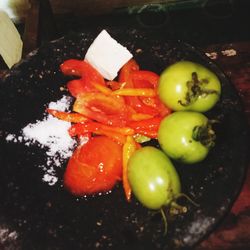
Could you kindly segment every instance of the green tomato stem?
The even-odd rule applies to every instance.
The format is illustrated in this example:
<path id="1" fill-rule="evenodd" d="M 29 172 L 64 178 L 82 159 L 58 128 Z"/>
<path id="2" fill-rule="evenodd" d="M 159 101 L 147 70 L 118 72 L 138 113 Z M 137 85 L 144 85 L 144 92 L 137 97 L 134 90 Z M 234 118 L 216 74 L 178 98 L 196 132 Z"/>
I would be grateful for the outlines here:
<path id="1" fill-rule="evenodd" d="M 186 198 L 187 200 L 195 206 L 199 207 L 199 204 L 198 204 L 192 200 L 189 196 L 183 193 L 179 193 L 173 197 L 173 199 L 169 205 L 167 206 L 169 210 L 167 211 L 169 212 L 168 214 L 172 217 L 176 215 L 183 214 L 183 213 L 187 213 L 188 210 L 186 206 L 179 205 L 176 201 L 178 199 L 182 197 Z M 162 218 L 164 226 L 164 236 L 166 235 L 168 230 L 168 226 L 167 217 L 164 210 L 164 205 L 160 210 L 160 211 Z"/>
<path id="2" fill-rule="evenodd" d="M 193 129 L 192 138 L 196 141 L 198 141 L 206 147 L 209 148 L 213 147 L 215 144 L 216 135 L 213 129 L 212 128 L 212 123 L 208 121 L 208 122 L 206 125 L 202 126 L 195 126 Z"/>
<path id="3" fill-rule="evenodd" d="M 172 201 L 170 206 L 170 210 L 169 211 L 171 216 L 181 214 L 186 213 L 188 210 L 186 206 L 182 206 L 178 204 L 174 201 Z"/>
<path id="4" fill-rule="evenodd" d="M 183 106 L 188 106 L 195 102 L 198 98 L 200 96 L 205 97 L 210 94 L 215 94 L 219 95 L 218 91 L 209 89 L 205 89 L 207 88 L 203 87 L 209 83 L 208 79 L 202 79 L 200 80 L 199 81 L 197 72 L 192 72 L 191 77 L 192 80 L 191 81 L 187 81 L 186 83 L 188 90 L 185 97 L 185 101 L 180 100 L 177 102 Z"/>
<path id="5" fill-rule="evenodd" d="M 195 206 L 197 207 L 201 206 L 199 204 L 195 202 L 187 195 L 183 193 L 180 193 L 176 196 L 175 197 L 176 199 L 184 197 L 185 198 L 191 203 Z"/>
<path id="6" fill-rule="evenodd" d="M 162 207 L 160 210 L 162 217 L 164 225 L 164 237 L 167 233 L 168 229 L 168 224 L 166 215 Z"/>

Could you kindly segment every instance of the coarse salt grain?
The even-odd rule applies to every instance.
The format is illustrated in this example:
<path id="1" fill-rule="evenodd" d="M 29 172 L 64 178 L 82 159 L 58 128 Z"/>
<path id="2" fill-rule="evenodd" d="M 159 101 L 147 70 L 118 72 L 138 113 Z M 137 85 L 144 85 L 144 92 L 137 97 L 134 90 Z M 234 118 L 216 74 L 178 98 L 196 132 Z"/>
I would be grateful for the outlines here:
<path id="1" fill-rule="evenodd" d="M 46 149 L 46 163 L 42 166 L 38 166 L 43 169 L 44 173 L 42 180 L 50 185 L 54 185 L 58 180 L 56 176 L 56 172 L 55 167 L 60 167 L 63 161 L 71 156 L 74 149 L 76 145 L 76 141 L 69 136 L 68 131 L 72 123 L 63 121 L 56 118 L 47 113 L 42 121 L 36 121 L 35 123 L 31 123 L 24 127 L 21 131 L 21 135 L 17 135 L 11 134 L 7 135 L 6 141 L 11 142 L 15 142 L 24 143 L 27 147 L 36 143 L 42 148 Z M 72 98 L 68 96 L 63 96 L 61 99 L 55 102 L 51 102 L 48 104 L 48 108 L 57 110 L 62 111 L 68 111 L 72 100 Z"/>
<path id="2" fill-rule="evenodd" d="M 48 106 L 48 108 L 53 109 L 55 109 L 61 111 L 68 111 L 71 103 L 72 102 L 72 98 L 68 96 L 63 96 L 61 99 L 55 102 L 50 102 Z"/>

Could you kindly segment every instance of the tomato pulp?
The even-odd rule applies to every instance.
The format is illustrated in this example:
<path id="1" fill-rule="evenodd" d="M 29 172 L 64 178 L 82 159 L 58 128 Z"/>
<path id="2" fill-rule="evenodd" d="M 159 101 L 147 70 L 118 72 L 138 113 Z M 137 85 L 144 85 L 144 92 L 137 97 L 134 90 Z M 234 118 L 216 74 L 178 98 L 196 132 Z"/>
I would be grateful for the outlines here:
<path id="1" fill-rule="evenodd" d="M 80 146 L 75 150 L 73 154 L 68 163 L 64 176 L 64 184 L 67 189 L 74 195 L 81 196 L 89 194 L 93 194 L 101 192 L 105 192 L 111 190 L 119 179 L 120 181 L 122 177 L 122 146 L 112 140 L 108 137 L 104 136 L 97 136 L 89 139 L 87 143 Z"/>

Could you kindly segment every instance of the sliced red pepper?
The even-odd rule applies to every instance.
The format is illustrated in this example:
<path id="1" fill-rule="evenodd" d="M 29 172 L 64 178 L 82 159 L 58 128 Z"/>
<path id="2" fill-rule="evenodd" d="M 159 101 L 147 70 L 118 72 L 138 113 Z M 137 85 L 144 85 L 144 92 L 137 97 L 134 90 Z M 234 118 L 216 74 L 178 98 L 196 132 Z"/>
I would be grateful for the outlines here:
<path id="1" fill-rule="evenodd" d="M 123 85 L 127 84 L 125 83 L 124 83 L 116 81 L 107 81 L 106 84 L 109 88 L 110 86 L 110 89 L 114 91 L 119 89 L 123 87 Z"/>
<path id="2" fill-rule="evenodd" d="M 127 104 L 133 108 L 137 113 L 141 113 L 146 114 L 153 116 L 157 116 L 159 113 L 159 111 L 155 108 L 148 105 L 145 105 L 140 99 L 140 97 L 134 96 L 127 96 L 125 97 L 124 97 Z"/>
<path id="3" fill-rule="evenodd" d="M 93 83 L 93 85 L 96 89 L 97 90 L 102 93 L 104 94 L 108 94 L 107 95 L 112 93 L 112 90 L 106 86 L 103 85 L 98 83 Z"/>
<path id="4" fill-rule="evenodd" d="M 75 97 L 80 93 L 88 91 L 93 91 L 93 92 L 97 91 L 95 87 L 94 88 L 93 83 L 97 83 L 101 85 L 105 86 L 105 82 L 104 79 L 99 72 L 95 69 L 88 63 L 85 61 L 73 59 L 69 59 L 64 62 L 64 63 L 60 65 L 61 71 L 66 75 L 78 76 L 80 79 L 73 80 L 69 82 L 68 82 L 67 86 L 71 94 Z"/>
<path id="5" fill-rule="evenodd" d="M 105 130 L 100 130 L 96 132 L 95 133 L 99 135 L 104 135 L 110 138 L 114 141 L 121 145 L 123 145 L 126 141 L 126 136 L 119 133 L 109 131 Z"/>
<path id="6" fill-rule="evenodd" d="M 60 65 L 61 71 L 66 75 L 78 76 L 90 81 L 105 85 L 105 83 L 104 79 L 100 73 L 88 63 L 86 61 L 73 59 L 69 59 Z"/>
<path id="7" fill-rule="evenodd" d="M 155 88 L 158 86 L 159 77 L 160 76 L 155 73 L 151 71 L 141 70 L 137 70 L 139 71 L 134 71 L 131 73 L 133 82 L 135 87 L 143 87 L 144 84 L 144 87 L 148 87 Z"/>
<path id="8" fill-rule="evenodd" d="M 87 91 L 86 90 L 85 84 L 82 79 L 74 79 L 76 80 L 72 80 L 67 83 L 67 86 L 68 90 L 72 96 L 76 97 L 79 93 L 83 93 Z"/>
<path id="9" fill-rule="evenodd" d="M 158 75 L 153 72 L 149 71 L 143 71 L 139 70 L 139 67 L 137 63 L 133 59 L 123 66 L 120 72 L 119 77 L 119 82 L 124 83 L 125 83 L 124 88 L 150 88 L 155 89 L 157 85 L 159 77 Z M 149 105 L 149 103 L 153 103 L 156 101 L 153 99 L 157 97 L 146 97 L 130 96 L 126 96 L 125 99 L 126 103 L 134 109 L 137 113 L 141 113 L 148 114 L 154 116 L 159 115 L 159 113 L 165 113 L 158 109 L 160 108 L 153 105 Z"/>
<path id="10" fill-rule="evenodd" d="M 89 119 L 82 115 L 78 113 L 70 113 L 56 110 L 52 109 L 47 109 L 47 112 L 57 118 L 61 120 L 68 121 L 66 122 L 78 123 L 85 122 L 89 120 Z"/>
<path id="11" fill-rule="evenodd" d="M 130 122 L 129 121 L 128 126 L 134 129 L 135 133 L 141 134 L 151 138 L 157 138 L 157 135 L 161 120 L 162 120 L 162 117 L 152 117 L 154 118 L 143 120 Z"/>
<path id="12" fill-rule="evenodd" d="M 70 93 L 77 98 L 73 107 L 73 111 L 78 113 L 70 113 L 51 110 L 49 112 L 60 119 L 63 119 L 74 123 L 69 130 L 70 136 L 89 137 L 91 142 L 96 140 L 95 138 L 102 137 L 111 139 L 119 144 L 119 146 L 123 145 L 122 149 L 123 159 L 123 171 L 122 175 L 123 181 L 123 186 L 127 200 L 130 201 L 131 197 L 131 189 L 128 181 L 127 170 L 127 164 L 130 157 L 140 146 L 133 138 L 136 134 L 143 135 L 149 138 L 157 138 L 158 131 L 160 123 L 163 117 L 171 111 L 163 105 L 156 93 L 159 76 L 153 72 L 144 70 L 139 70 L 139 66 L 133 58 L 122 67 L 118 77 L 118 81 L 110 81 L 105 83 L 104 78 L 90 65 L 84 61 L 71 59 L 66 61 L 61 65 L 61 69 L 64 74 L 76 76 L 81 78 L 69 82 L 67 85 Z M 86 188 L 88 181 L 99 180 L 93 184 L 94 186 L 104 181 L 103 177 L 96 172 L 91 173 L 91 178 L 83 182 L 81 175 L 82 171 L 87 174 L 88 170 L 91 172 L 94 169 L 88 169 L 84 172 L 85 165 L 99 157 L 100 152 L 95 157 L 95 149 L 87 147 L 93 151 L 89 152 L 90 158 L 86 158 L 86 163 L 84 157 L 84 161 L 80 161 L 80 155 L 83 157 L 87 151 L 83 154 L 75 154 L 70 161 L 70 174 L 68 174 L 65 183 L 73 186 L 65 185 L 76 194 L 86 194 L 94 192 L 98 189 Z M 77 169 L 77 164 L 82 167 L 81 172 L 77 172 L 79 185 L 76 187 L 73 185 L 75 181 L 73 171 L 73 167 Z M 103 146 L 101 142 L 106 139 L 100 139 L 98 146 L 98 150 Z M 117 178 L 116 178 L 109 187 L 112 188 Z M 109 156 L 105 150 L 105 154 L 108 160 Z M 102 188 L 98 190 L 107 190 L 105 185 L 105 189 Z M 87 123 L 84 119 L 88 119 Z"/>
<path id="13" fill-rule="evenodd" d="M 134 134 L 134 130 L 132 128 L 128 127 L 116 127 L 107 125 L 92 121 L 84 123 L 78 123 L 71 126 L 70 131 L 70 135 L 73 136 L 77 134 L 83 134 L 81 133 L 91 132 L 95 133 L 99 131 L 107 131 L 117 133 L 124 135 L 132 135 Z"/>
<path id="14" fill-rule="evenodd" d="M 154 96 L 156 97 L 139 97 L 143 104 L 144 104 L 152 109 L 152 113 L 158 113 L 155 115 L 159 115 L 163 117 L 171 113 L 171 109 L 165 106 L 160 100 L 158 95 Z"/>
<path id="15" fill-rule="evenodd" d="M 146 136 L 146 137 L 154 139 L 157 139 L 158 133 L 157 131 L 152 131 L 145 129 L 137 129 L 136 132 L 140 135 Z"/>
<path id="16" fill-rule="evenodd" d="M 120 83 L 126 83 L 126 87 L 134 87 L 133 84 L 131 74 L 134 70 L 135 71 L 139 70 L 139 66 L 135 60 L 133 59 L 131 59 L 122 67 L 119 74 L 118 79 Z"/>
<path id="17" fill-rule="evenodd" d="M 113 139 L 117 142 L 121 144 L 124 144 L 126 140 L 126 136 L 128 135 L 132 135 L 134 134 L 134 130 L 130 128 L 126 127 L 115 127 L 102 124 L 95 122 L 88 122 L 86 123 L 79 123 L 75 124 L 70 127 L 69 132 L 70 136 L 84 136 L 89 133 L 92 133 L 100 135 L 104 135 L 109 137 Z"/>
<path id="18" fill-rule="evenodd" d="M 156 89 L 158 85 L 159 77 L 156 73 L 149 71 L 142 70 L 138 71 L 131 72 L 134 85 L 137 88 L 148 88 L 150 87 Z M 152 108 L 156 111 L 159 115 L 164 116 L 170 113 L 172 111 L 162 103 L 159 98 L 157 94 L 156 96 L 152 97 L 146 96 L 148 97 L 143 96 L 139 97 L 143 104 Z"/>
<path id="19" fill-rule="evenodd" d="M 134 86 L 132 78 L 132 72 L 137 71 L 139 70 L 139 66 L 134 59 L 131 59 L 122 67 L 119 74 L 118 79 L 121 84 L 124 84 L 123 88 L 134 88 Z M 146 113 L 144 112 L 140 112 L 143 111 L 139 108 L 137 107 L 140 107 L 141 103 L 137 97 L 131 97 L 129 96 L 124 98 L 127 104 L 133 108 L 136 112 L 141 113 Z"/>
<path id="20" fill-rule="evenodd" d="M 144 128 L 150 130 L 150 131 L 155 130 L 158 128 L 162 119 L 162 117 L 153 117 L 153 118 L 137 121 L 133 121 L 128 123 L 128 126 L 134 129 L 135 129 L 135 132 L 137 129 L 141 129 Z"/>
<path id="21" fill-rule="evenodd" d="M 126 124 L 129 117 L 129 112 L 124 101 L 123 97 L 117 96 L 106 95 L 102 93 L 85 93 L 78 95 L 75 102 L 73 106 L 73 111 L 77 112 L 89 118 L 102 123 L 110 125 L 123 127 Z"/>

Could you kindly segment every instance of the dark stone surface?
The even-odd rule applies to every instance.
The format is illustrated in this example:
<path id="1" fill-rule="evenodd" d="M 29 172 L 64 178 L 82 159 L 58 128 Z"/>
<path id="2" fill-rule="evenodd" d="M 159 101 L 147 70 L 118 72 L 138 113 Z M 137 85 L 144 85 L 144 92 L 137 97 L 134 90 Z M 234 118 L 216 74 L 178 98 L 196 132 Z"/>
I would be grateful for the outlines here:
<path id="1" fill-rule="evenodd" d="M 245 176 L 248 148 L 248 128 L 240 98 L 232 84 L 219 68 L 203 54 L 190 45 L 175 41 L 166 41 L 153 33 L 135 28 L 122 31 L 120 29 L 108 28 L 111 34 L 131 51 L 143 69 L 149 69 L 159 73 L 169 64 L 177 60 L 186 59 L 197 61 L 212 69 L 220 77 L 222 84 L 222 99 L 215 108 L 207 114 L 210 118 L 220 118 L 220 123 L 216 129 L 218 136 L 216 146 L 204 162 L 190 167 L 176 164 L 182 180 L 183 192 L 189 194 L 201 207 L 196 207 L 189 203 L 183 201 L 188 207 L 188 214 L 177 216 L 174 220 L 169 222 L 169 231 L 167 236 L 163 236 L 163 224 L 159 214 L 154 214 L 137 203 L 134 198 L 129 205 L 125 200 L 121 186 L 116 187 L 110 194 L 86 199 L 75 199 L 64 190 L 60 182 L 51 187 L 42 181 L 42 174 L 38 166 L 45 163 L 45 151 L 36 146 L 28 147 L 22 144 L 6 143 L 5 136 L 10 133 L 18 133 L 26 124 L 42 119 L 45 105 L 51 101 L 58 100 L 65 92 L 58 90 L 68 81 L 59 71 L 59 64 L 69 58 L 82 58 L 92 40 L 100 30 L 78 34 L 72 34 L 59 40 L 44 45 L 34 53 L 25 58 L 22 62 L 10 71 L 0 83 L 0 190 L 1 202 L 0 207 L 2 227 L 6 228 L 11 232 L 17 232 L 18 236 L 13 242 L 13 249 L 151 249 L 174 249 L 189 248 L 194 246 L 210 233 L 227 214 L 238 194 Z M 58 177 L 62 176 L 65 164 L 58 171 Z M 141 49 L 141 53 L 136 53 L 137 49 Z"/>

